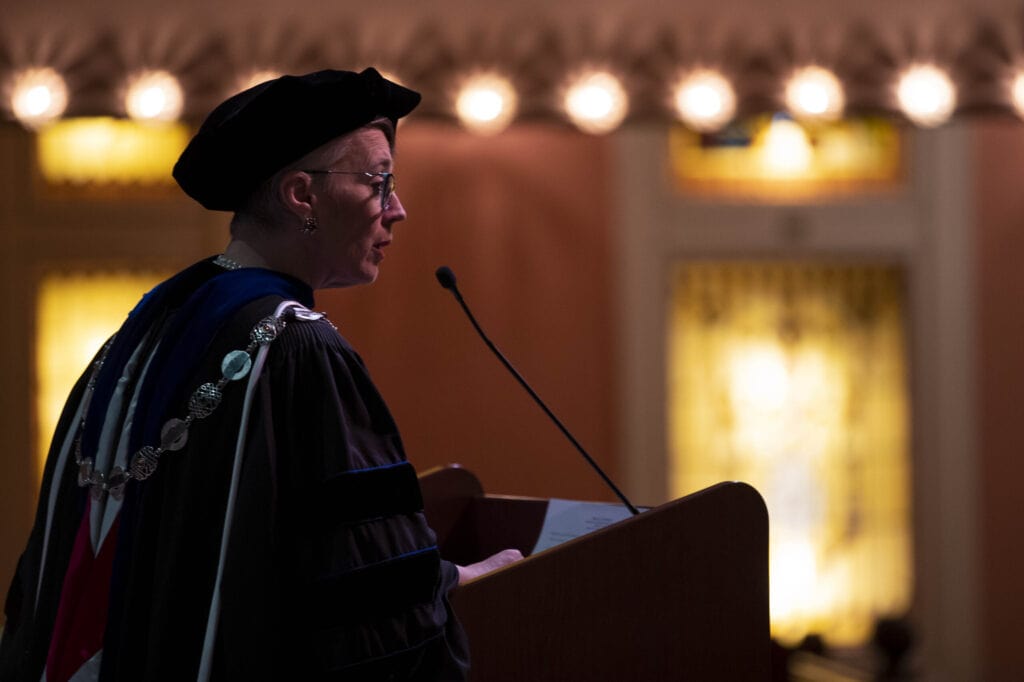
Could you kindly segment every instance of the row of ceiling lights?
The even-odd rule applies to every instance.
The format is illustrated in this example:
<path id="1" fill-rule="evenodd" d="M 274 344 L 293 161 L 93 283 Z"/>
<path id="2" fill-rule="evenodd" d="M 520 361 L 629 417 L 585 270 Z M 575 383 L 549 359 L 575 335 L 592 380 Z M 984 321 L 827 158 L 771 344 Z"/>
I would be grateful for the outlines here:
<path id="1" fill-rule="evenodd" d="M 628 114 L 628 94 L 620 79 L 608 71 L 591 71 L 568 81 L 561 100 L 566 117 L 583 132 L 601 135 L 617 128 Z M 672 109 L 681 122 L 699 132 L 714 132 L 730 122 L 737 112 L 737 95 L 731 83 L 721 72 L 701 68 L 683 75 L 671 90 Z M 498 73 L 482 73 L 465 78 L 454 99 L 456 115 L 465 127 L 482 135 L 501 132 L 516 116 L 518 95 L 510 79 Z M 894 85 L 896 100 L 901 111 L 914 123 L 928 128 L 945 122 L 956 108 L 956 88 L 949 74 L 932 64 L 916 64 L 902 71 Z M 61 117 L 68 103 L 68 89 L 64 78 L 50 67 L 24 70 L 13 77 L 9 90 L 9 105 L 15 117 L 25 126 L 33 129 Z M 842 117 L 846 105 L 843 84 L 831 71 L 815 65 L 796 69 L 786 81 L 784 99 L 789 112 L 796 118 L 833 120 Z M 184 91 L 177 78 L 166 71 L 149 71 L 137 74 L 126 83 L 123 99 L 125 113 L 132 119 L 147 121 L 172 121 L 180 118 L 184 104 Z M 1008 85 L 1011 104 L 1024 117 L 1024 72 L 1020 72 Z M 278 75 L 259 71 L 240 84 L 241 89 Z"/>
<path id="2" fill-rule="evenodd" d="M 714 69 L 697 69 L 684 74 L 671 89 L 671 110 L 683 124 L 699 132 L 716 132 L 733 120 L 737 112 L 737 93 L 727 77 Z M 569 119 L 584 132 L 600 134 L 609 132 L 619 126 L 628 112 L 628 96 L 620 80 L 609 72 L 591 72 L 571 81 L 564 91 L 563 108 Z M 895 83 L 895 96 L 901 111 L 915 124 L 926 127 L 938 126 L 950 118 L 956 107 L 956 86 L 945 71 L 931 64 L 915 64 L 904 70 Z M 481 133 L 499 132 L 514 119 L 516 111 L 516 94 L 512 83 L 500 74 L 486 74 L 466 78 L 456 99 L 456 113 L 466 127 Z M 836 120 L 843 116 L 846 104 L 843 84 L 833 72 L 818 66 L 806 66 L 793 71 L 785 83 L 784 101 L 788 112 L 796 119 Z M 1017 112 L 1024 117 L 1024 71 L 1010 84 L 1010 97 Z"/>

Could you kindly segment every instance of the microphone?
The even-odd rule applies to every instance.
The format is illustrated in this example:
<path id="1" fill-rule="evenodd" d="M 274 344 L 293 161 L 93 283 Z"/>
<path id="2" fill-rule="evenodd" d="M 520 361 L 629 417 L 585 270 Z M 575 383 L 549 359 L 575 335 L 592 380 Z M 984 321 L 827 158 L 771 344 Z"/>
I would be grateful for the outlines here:
<path id="1" fill-rule="evenodd" d="M 463 299 L 458 289 L 453 271 L 448 266 L 441 266 L 436 270 L 435 275 L 438 281 L 443 288 L 451 291 L 473 326 L 488 347 L 498 358 L 505 367 L 516 379 L 588 463 L 633 515 L 639 514 L 638 509 L 632 504 L 543 401 L 488 337 L 477 322 L 471 311 Z"/>

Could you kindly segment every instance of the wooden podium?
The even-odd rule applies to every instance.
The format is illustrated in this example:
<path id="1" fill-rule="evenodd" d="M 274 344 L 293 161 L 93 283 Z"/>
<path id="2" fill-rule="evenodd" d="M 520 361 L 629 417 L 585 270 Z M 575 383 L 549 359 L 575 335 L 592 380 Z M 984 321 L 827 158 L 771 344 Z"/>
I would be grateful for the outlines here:
<path id="1" fill-rule="evenodd" d="M 614 681 L 663 682 L 679 680 L 749 682 L 770 679 L 768 587 L 768 520 L 764 502 L 755 489 L 743 483 L 721 483 L 547 550 L 459 587 L 452 595 L 455 610 L 470 638 L 474 682 Z M 519 548 L 525 555 L 532 549 L 540 533 L 548 503 L 546 499 L 487 495 L 473 473 L 456 466 L 429 470 L 420 477 L 428 520 L 437 533 L 442 556 L 459 564 L 473 563 L 507 547 Z"/>

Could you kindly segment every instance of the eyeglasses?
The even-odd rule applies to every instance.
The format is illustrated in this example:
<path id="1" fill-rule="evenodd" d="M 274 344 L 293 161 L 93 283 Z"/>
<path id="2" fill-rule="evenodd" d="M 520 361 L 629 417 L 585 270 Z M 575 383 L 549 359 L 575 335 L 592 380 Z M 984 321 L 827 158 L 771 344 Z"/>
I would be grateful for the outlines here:
<path id="1" fill-rule="evenodd" d="M 380 177 L 382 181 L 379 188 L 380 202 L 382 211 L 386 211 L 390 206 L 390 202 L 396 187 L 396 179 L 394 174 L 390 172 L 343 171 L 341 170 L 305 170 L 301 172 L 313 174 L 342 174 L 361 175 L 370 178 Z"/>

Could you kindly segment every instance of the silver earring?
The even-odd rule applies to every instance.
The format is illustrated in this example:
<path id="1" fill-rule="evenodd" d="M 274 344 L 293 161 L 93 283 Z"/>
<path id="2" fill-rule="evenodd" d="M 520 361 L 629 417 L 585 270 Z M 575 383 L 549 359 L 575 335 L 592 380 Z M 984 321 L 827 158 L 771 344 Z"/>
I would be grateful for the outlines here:
<path id="1" fill-rule="evenodd" d="M 305 219 L 302 229 L 301 227 L 303 233 L 309 235 L 313 234 L 318 229 L 318 225 L 316 220 L 314 216 L 310 216 Z"/>

